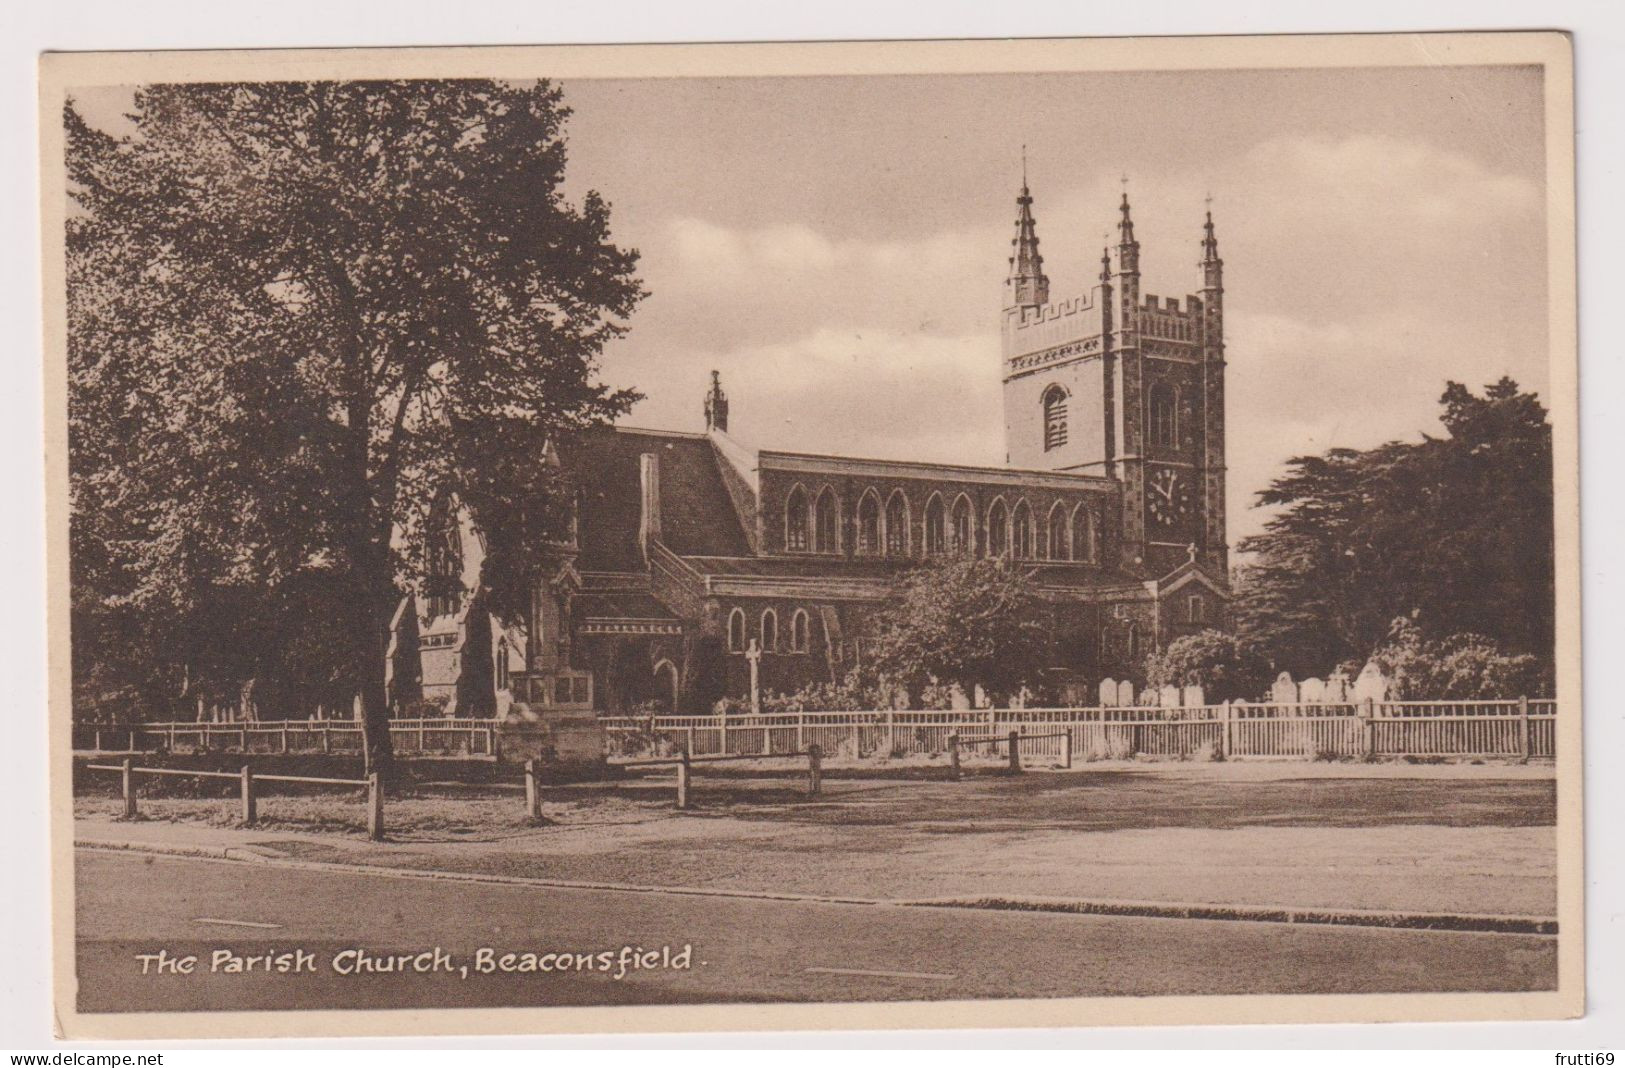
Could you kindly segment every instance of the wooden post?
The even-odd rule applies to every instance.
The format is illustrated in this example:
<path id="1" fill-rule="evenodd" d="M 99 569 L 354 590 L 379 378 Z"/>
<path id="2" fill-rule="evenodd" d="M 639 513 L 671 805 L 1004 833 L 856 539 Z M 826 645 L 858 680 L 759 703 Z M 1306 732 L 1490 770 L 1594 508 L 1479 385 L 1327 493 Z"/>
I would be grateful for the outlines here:
<path id="1" fill-rule="evenodd" d="M 176 726 L 174 722 L 168 723 L 168 751 L 173 752 L 176 746 Z"/>
<path id="2" fill-rule="evenodd" d="M 94 750 L 98 752 L 102 751 L 102 732 L 100 728 L 97 728 L 94 733 L 94 742 L 93 746 Z"/>
<path id="3" fill-rule="evenodd" d="M 1531 755 L 1530 736 L 1529 700 L 1526 695 L 1519 698 L 1519 720 L 1518 729 L 1520 762 L 1527 764 Z"/>
<path id="4" fill-rule="evenodd" d="M 1375 737 L 1375 728 L 1373 720 L 1374 712 L 1374 699 L 1368 696 L 1360 703 L 1359 710 L 1362 727 L 1362 751 L 1364 756 L 1368 758 L 1374 757 L 1376 748 Z"/>
<path id="5" fill-rule="evenodd" d="M 720 755 L 728 755 L 728 725 L 727 716 L 725 713 L 719 717 L 720 723 Z"/>
<path id="6" fill-rule="evenodd" d="M 1228 700 L 1220 706 L 1221 712 L 1220 753 L 1221 758 L 1227 761 L 1232 757 L 1232 706 Z"/>
<path id="7" fill-rule="evenodd" d="M 138 751 L 137 740 L 137 733 L 136 729 L 132 727 L 129 732 L 130 737 L 128 751 L 133 753 Z"/>
<path id="8" fill-rule="evenodd" d="M 1062 733 L 1062 763 L 1064 768 L 1069 769 L 1073 768 L 1073 740 L 1070 725 Z"/>
<path id="9" fill-rule="evenodd" d="M 815 744 L 808 748 L 809 774 L 808 792 L 810 796 L 819 796 L 821 792 L 821 748 Z"/>
<path id="10" fill-rule="evenodd" d="M 255 824 L 257 817 L 257 806 L 253 790 L 253 780 L 251 766 L 244 764 L 241 769 L 241 807 L 243 823 L 250 825 Z"/>
<path id="11" fill-rule="evenodd" d="M 894 710 L 887 708 L 886 713 L 886 740 L 887 747 L 885 756 L 888 760 L 897 752 L 894 718 Z"/>
<path id="12" fill-rule="evenodd" d="M 526 759 L 524 766 L 524 778 L 526 813 L 529 818 L 538 819 L 541 815 L 541 803 L 539 786 L 534 759 Z"/>
<path id="13" fill-rule="evenodd" d="M 685 752 L 680 755 L 677 767 L 676 808 L 682 810 L 688 807 L 691 768 L 689 754 Z"/>
<path id="14" fill-rule="evenodd" d="M 283 725 L 280 729 L 280 751 L 284 754 L 289 753 L 289 739 L 287 726 Z"/>
<path id="15" fill-rule="evenodd" d="M 804 710 L 798 710 L 797 717 L 796 732 L 796 748 L 798 752 L 807 749 L 805 738 L 805 714 Z"/>
<path id="16" fill-rule="evenodd" d="M 374 770 L 367 775 L 368 791 L 368 828 L 369 838 L 376 841 L 384 839 L 384 813 L 383 794 L 380 773 Z"/>
<path id="17" fill-rule="evenodd" d="M 694 753 L 696 732 L 694 725 L 690 725 L 685 728 L 685 745 L 683 751 L 691 755 Z"/>
<path id="18" fill-rule="evenodd" d="M 322 751 L 325 755 L 331 753 L 331 740 L 330 729 L 325 719 L 322 724 L 321 731 Z"/>
<path id="19" fill-rule="evenodd" d="M 133 818 L 137 812 L 137 807 L 133 766 L 133 758 L 127 756 L 123 759 L 121 768 L 122 776 L 123 814 L 125 818 Z"/>
<path id="20" fill-rule="evenodd" d="M 1013 773 L 1019 773 L 1021 769 L 1019 750 L 1019 740 L 1020 736 L 1018 730 L 1011 730 L 1008 735 L 1009 751 L 1009 770 Z"/>
<path id="21" fill-rule="evenodd" d="M 948 737 L 948 749 L 951 773 L 952 779 L 957 780 L 961 778 L 960 747 L 960 740 L 957 732 L 951 732 Z"/>

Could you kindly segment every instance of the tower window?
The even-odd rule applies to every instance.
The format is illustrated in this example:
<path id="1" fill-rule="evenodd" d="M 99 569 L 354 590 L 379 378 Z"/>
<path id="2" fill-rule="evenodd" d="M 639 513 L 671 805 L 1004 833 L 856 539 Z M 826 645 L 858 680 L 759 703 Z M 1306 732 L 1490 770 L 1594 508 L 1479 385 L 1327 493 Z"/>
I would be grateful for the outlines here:
<path id="1" fill-rule="evenodd" d="M 745 633 L 745 617 L 741 608 L 735 608 L 730 612 L 728 627 L 728 648 L 731 653 L 741 653 L 745 651 L 746 644 Z"/>
<path id="2" fill-rule="evenodd" d="M 805 552 L 809 547 L 808 514 L 806 495 L 799 485 L 791 491 L 786 503 L 785 526 L 785 540 L 786 550 L 792 552 Z"/>
<path id="3" fill-rule="evenodd" d="M 762 614 L 760 622 L 760 637 L 761 649 L 765 652 L 773 652 L 777 650 L 778 641 L 777 620 L 776 612 L 772 609 L 766 609 Z"/>
<path id="4" fill-rule="evenodd" d="M 1152 388 L 1150 397 L 1151 439 L 1153 444 L 1164 447 L 1178 447 L 1178 395 L 1174 388 L 1164 383 L 1160 383 Z"/>
<path id="5" fill-rule="evenodd" d="M 809 618 L 805 610 L 797 609 L 793 615 L 792 619 L 790 639 L 791 651 L 798 653 L 808 652 Z"/>
<path id="6" fill-rule="evenodd" d="M 814 550 L 821 553 L 839 553 L 838 526 L 838 509 L 835 497 L 830 488 L 826 486 L 819 494 L 814 507 Z"/>
<path id="7" fill-rule="evenodd" d="M 1191 595 L 1187 600 L 1187 606 L 1188 622 L 1193 623 L 1205 623 L 1205 603 L 1201 595 Z"/>
<path id="8" fill-rule="evenodd" d="M 1044 450 L 1049 451 L 1065 446 L 1068 438 L 1066 391 L 1058 386 L 1051 386 L 1043 395 L 1042 402 L 1044 426 Z"/>

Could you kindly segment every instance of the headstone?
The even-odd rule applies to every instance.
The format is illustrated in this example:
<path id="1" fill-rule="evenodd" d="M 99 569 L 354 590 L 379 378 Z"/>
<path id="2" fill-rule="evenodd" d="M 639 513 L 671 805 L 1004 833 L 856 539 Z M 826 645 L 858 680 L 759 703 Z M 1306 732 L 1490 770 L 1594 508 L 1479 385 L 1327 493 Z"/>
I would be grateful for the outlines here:
<path id="1" fill-rule="evenodd" d="M 1179 707 L 1181 694 L 1178 687 L 1171 685 L 1166 685 L 1158 688 L 1158 698 L 1157 703 L 1162 707 Z"/>
<path id="2" fill-rule="evenodd" d="M 1133 707 L 1136 703 L 1134 688 L 1130 680 L 1125 679 L 1118 683 L 1118 689 L 1117 700 L 1113 703 L 1119 707 Z"/>
<path id="3" fill-rule="evenodd" d="M 1379 702 L 1387 699 L 1388 681 L 1375 661 L 1368 661 L 1355 680 L 1353 688 L 1353 700 L 1358 703 L 1368 699 Z"/>
<path id="4" fill-rule="evenodd" d="M 1283 671 L 1278 676 L 1271 689 L 1271 702 L 1277 704 L 1295 704 L 1298 700 L 1298 690 L 1289 673 Z"/>
<path id="5" fill-rule="evenodd" d="M 1206 704 L 1203 687 L 1199 685 L 1188 685 L 1183 688 L 1182 695 L 1182 701 L 1185 707 L 1200 707 Z"/>
<path id="6" fill-rule="evenodd" d="M 1339 670 L 1335 672 L 1326 680 L 1323 698 L 1326 703 L 1346 703 L 1349 699 L 1349 680 L 1346 674 Z"/>
<path id="7" fill-rule="evenodd" d="M 1158 689 L 1154 687 L 1148 686 L 1141 691 L 1137 704 L 1140 707 L 1158 707 L 1160 702 L 1160 693 Z"/>
<path id="8" fill-rule="evenodd" d="M 1319 704 L 1325 702 L 1325 683 L 1320 679 L 1312 677 L 1302 681 L 1299 685 L 1299 700 L 1306 704 Z"/>
<path id="9" fill-rule="evenodd" d="M 1105 678 L 1099 684 L 1098 690 L 1099 706 L 1104 707 L 1112 707 L 1118 704 L 1118 685 L 1116 681 L 1110 678 Z"/>

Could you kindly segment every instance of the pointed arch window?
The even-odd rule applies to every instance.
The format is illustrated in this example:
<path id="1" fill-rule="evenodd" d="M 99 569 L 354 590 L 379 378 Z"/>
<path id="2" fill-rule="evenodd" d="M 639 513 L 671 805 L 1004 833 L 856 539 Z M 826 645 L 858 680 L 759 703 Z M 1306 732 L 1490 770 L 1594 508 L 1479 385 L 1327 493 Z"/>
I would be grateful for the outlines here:
<path id="1" fill-rule="evenodd" d="M 746 622 L 743 610 L 736 607 L 730 612 L 728 624 L 728 648 L 731 653 L 744 653 L 746 646 Z"/>
<path id="2" fill-rule="evenodd" d="M 952 512 L 952 547 L 955 552 L 963 554 L 974 553 L 974 521 L 972 507 L 967 497 L 961 495 L 955 502 Z"/>
<path id="3" fill-rule="evenodd" d="M 1066 509 L 1061 502 L 1057 502 L 1051 509 L 1048 520 L 1048 532 L 1047 541 L 1049 558 L 1058 561 L 1066 561 L 1072 559 Z"/>
<path id="4" fill-rule="evenodd" d="M 894 490 L 888 499 L 885 512 L 885 542 L 887 555 L 903 556 L 909 553 L 910 546 L 909 527 L 909 512 L 907 502 L 901 490 Z"/>
<path id="5" fill-rule="evenodd" d="M 1042 403 L 1044 434 L 1044 450 L 1049 451 L 1063 447 L 1068 441 L 1068 431 L 1067 392 L 1059 385 L 1052 385 L 1042 394 Z"/>
<path id="6" fill-rule="evenodd" d="M 836 553 L 840 552 L 838 533 L 838 505 L 833 491 L 827 486 L 820 491 L 814 506 L 814 550 L 820 553 Z"/>
<path id="7" fill-rule="evenodd" d="M 776 612 L 770 608 L 763 611 L 760 620 L 760 649 L 765 652 L 776 652 L 778 644 L 778 622 Z"/>
<path id="8" fill-rule="evenodd" d="M 799 485 L 792 489 L 787 499 L 785 509 L 785 549 L 790 552 L 806 552 L 809 548 L 809 539 L 807 495 Z"/>
<path id="9" fill-rule="evenodd" d="M 994 501 L 989 510 L 987 521 L 987 555 L 997 558 L 1005 556 L 1008 552 L 1009 526 L 1009 518 L 1006 506 L 1002 498 Z"/>
<path id="10" fill-rule="evenodd" d="M 454 614 L 458 610 L 463 592 L 462 583 L 463 560 L 461 534 L 455 510 L 447 499 L 436 506 L 431 515 L 426 551 L 426 589 L 429 617 Z"/>
<path id="11" fill-rule="evenodd" d="M 807 653 L 809 646 L 809 618 L 807 612 L 802 609 L 797 609 L 792 616 L 790 639 L 791 651 L 797 653 Z"/>
<path id="12" fill-rule="evenodd" d="M 940 496 L 933 494 L 926 506 L 924 526 L 924 548 L 926 553 L 932 555 L 942 554 L 948 550 L 946 509 Z"/>
<path id="13" fill-rule="evenodd" d="M 1091 563 L 1098 563 L 1098 545 L 1096 525 L 1093 514 L 1085 505 L 1079 505 L 1072 516 L 1072 558 L 1077 561 Z"/>
<path id="14" fill-rule="evenodd" d="M 861 554 L 879 554 L 881 547 L 881 511 L 878 498 L 872 489 L 866 492 L 859 502 L 857 532 L 857 551 Z"/>
<path id="15" fill-rule="evenodd" d="M 1017 505 L 1014 511 L 1012 521 L 1012 556 L 1017 559 L 1030 559 L 1034 557 L 1033 544 L 1033 527 L 1031 511 L 1026 501 L 1022 500 Z"/>
<path id="16" fill-rule="evenodd" d="M 1151 388 L 1150 401 L 1151 439 L 1154 445 L 1169 448 L 1178 447 L 1178 391 L 1168 383 L 1158 383 Z"/>

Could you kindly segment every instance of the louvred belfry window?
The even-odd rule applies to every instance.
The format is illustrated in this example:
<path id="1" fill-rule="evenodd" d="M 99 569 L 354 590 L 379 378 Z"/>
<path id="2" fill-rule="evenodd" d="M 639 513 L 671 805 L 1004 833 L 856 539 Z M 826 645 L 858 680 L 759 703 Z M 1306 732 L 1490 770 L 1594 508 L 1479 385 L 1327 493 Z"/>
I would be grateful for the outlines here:
<path id="1" fill-rule="evenodd" d="M 1052 387 L 1043 394 L 1044 446 L 1046 452 L 1062 447 L 1067 443 L 1068 437 L 1066 392 L 1058 387 Z"/>
<path id="2" fill-rule="evenodd" d="M 887 501 L 885 530 L 886 538 L 886 554 L 891 555 L 906 555 L 909 549 L 908 510 L 906 502 L 900 492 L 894 492 Z"/>
<path id="3" fill-rule="evenodd" d="M 859 504 L 858 517 L 858 552 L 866 554 L 877 554 L 880 550 L 880 506 L 877 498 L 871 493 L 865 495 Z"/>
<path id="4" fill-rule="evenodd" d="M 820 553 L 838 553 L 840 549 L 837 533 L 838 529 L 838 510 L 834 493 L 826 486 L 820 493 L 814 506 L 814 549 Z"/>

